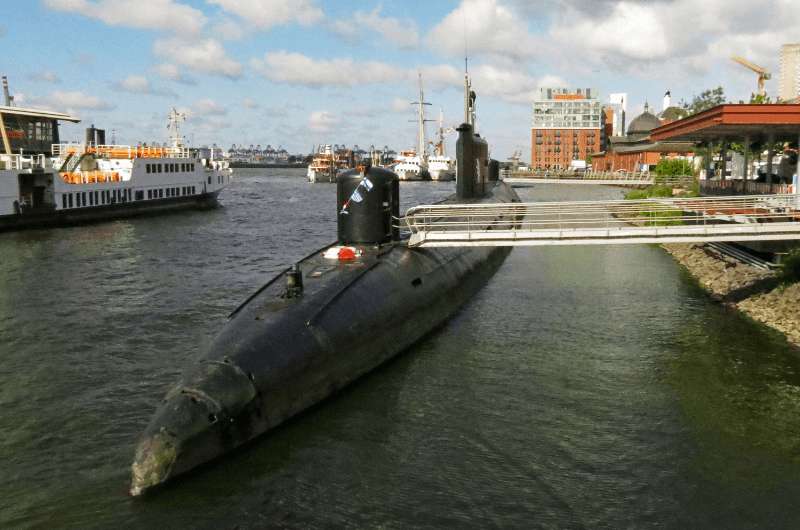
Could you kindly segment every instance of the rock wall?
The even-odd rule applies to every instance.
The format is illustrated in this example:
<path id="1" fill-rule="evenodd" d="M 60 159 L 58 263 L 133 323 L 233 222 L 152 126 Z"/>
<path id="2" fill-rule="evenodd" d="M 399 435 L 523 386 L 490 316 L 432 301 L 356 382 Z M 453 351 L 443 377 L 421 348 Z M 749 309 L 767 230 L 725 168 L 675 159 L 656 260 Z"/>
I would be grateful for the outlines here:
<path id="1" fill-rule="evenodd" d="M 782 285 L 774 272 L 766 271 L 742 263 L 702 244 L 666 244 L 661 246 L 675 258 L 699 283 L 714 299 L 740 310 L 752 318 L 769 326 L 785 334 L 788 341 L 800 347 L 800 284 Z"/>

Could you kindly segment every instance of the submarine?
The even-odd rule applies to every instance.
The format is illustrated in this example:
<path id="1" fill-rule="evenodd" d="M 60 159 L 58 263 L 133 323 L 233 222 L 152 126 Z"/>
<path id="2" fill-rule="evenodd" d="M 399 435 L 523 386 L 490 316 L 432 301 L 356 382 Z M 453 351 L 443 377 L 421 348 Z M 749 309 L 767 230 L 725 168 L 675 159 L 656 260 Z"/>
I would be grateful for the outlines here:
<path id="1" fill-rule="evenodd" d="M 337 241 L 307 256 L 278 274 L 235 309 L 206 352 L 186 369 L 161 402 L 137 444 L 131 469 L 130 495 L 137 496 L 245 444 L 328 397 L 393 358 L 445 322 L 493 276 L 512 249 L 508 247 L 455 247 L 427 249 L 410 247 L 400 229 L 398 176 L 387 169 L 365 165 L 339 175 L 337 183 Z M 498 162 L 489 159 L 488 143 L 474 131 L 474 95 L 465 74 L 465 122 L 458 128 L 456 193 L 444 201 L 453 203 L 520 202 L 512 188 L 499 180 Z M 512 225 L 519 219 L 498 217 L 491 222 Z"/>

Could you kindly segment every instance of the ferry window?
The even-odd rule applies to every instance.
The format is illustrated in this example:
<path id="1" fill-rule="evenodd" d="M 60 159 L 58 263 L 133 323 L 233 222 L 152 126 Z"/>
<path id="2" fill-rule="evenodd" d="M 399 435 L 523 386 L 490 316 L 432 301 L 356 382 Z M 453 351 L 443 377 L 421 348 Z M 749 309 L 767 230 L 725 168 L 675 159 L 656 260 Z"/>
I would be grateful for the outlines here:
<path id="1" fill-rule="evenodd" d="M 191 171 L 194 172 L 195 170 L 195 163 L 191 163 Z"/>
<path id="2" fill-rule="evenodd" d="M 69 204 L 69 208 L 72 208 L 73 206 L 73 195 L 74 194 L 70 193 L 68 202 Z"/>
<path id="3" fill-rule="evenodd" d="M 185 172 L 185 163 L 181 163 L 180 166 L 180 170 L 181 172 Z"/>
<path id="4" fill-rule="evenodd" d="M 105 198 L 104 196 L 105 202 L 106 203 L 110 203 L 110 192 L 109 190 L 105 190 L 104 192 Z"/>
<path id="5" fill-rule="evenodd" d="M 163 196 L 163 189 L 160 189 L 159 192 L 159 198 L 163 198 L 164 194 Z"/>
<path id="6" fill-rule="evenodd" d="M 86 192 L 82 192 L 82 203 L 85 207 L 87 205 L 87 201 Z"/>
<path id="7" fill-rule="evenodd" d="M 82 203 L 81 202 L 81 193 L 76 193 L 76 205 L 77 207 L 81 207 Z"/>
<path id="8" fill-rule="evenodd" d="M 162 172 L 162 164 L 158 163 L 160 164 L 155 165 L 157 166 L 157 172 L 160 173 Z"/>
<path id="9" fill-rule="evenodd" d="M 150 164 L 146 164 L 146 173 L 151 173 L 151 166 Z"/>
<path id="10" fill-rule="evenodd" d="M 94 191 L 93 193 L 94 197 L 94 203 L 95 205 L 99 204 L 99 193 L 98 191 Z"/>
<path id="11" fill-rule="evenodd" d="M 191 193 L 194 194 L 196 193 L 195 188 L 195 186 L 192 186 L 191 189 Z"/>
<path id="12" fill-rule="evenodd" d="M 93 202 L 94 197 L 92 196 L 95 195 L 91 192 L 89 192 L 89 205 L 92 206 L 94 205 L 94 200 Z"/>
<path id="13" fill-rule="evenodd" d="M 209 176 L 208 179 L 208 184 L 211 184 L 211 176 Z"/>
<path id="14" fill-rule="evenodd" d="M 138 202 L 138 200 L 143 200 L 144 198 L 144 192 L 143 190 L 139 190 L 135 192 L 135 198 Z"/>
<path id="15" fill-rule="evenodd" d="M 152 198 L 152 194 L 151 190 L 148 189 L 147 192 L 147 198 L 150 199 Z"/>
<path id="16" fill-rule="evenodd" d="M 67 198 L 66 194 L 62 194 L 62 209 L 66 209 L 67 207 Z"/>

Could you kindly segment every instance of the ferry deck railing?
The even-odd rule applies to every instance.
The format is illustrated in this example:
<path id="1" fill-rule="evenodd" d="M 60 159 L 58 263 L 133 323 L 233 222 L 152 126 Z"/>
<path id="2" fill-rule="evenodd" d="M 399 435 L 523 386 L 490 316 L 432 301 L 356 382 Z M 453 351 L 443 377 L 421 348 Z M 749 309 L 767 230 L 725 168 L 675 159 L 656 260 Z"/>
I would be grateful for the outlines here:
<path id="1" fill-rule="evenodd" d="M 191 158 L 191 153 L 189 148 L 185 147 L 166 147 L 144 146 L 118 145 L 88 145 L 84 143 L 63 143 L 52 145 L 52 153 L 54 157 L 62 159 L 71 154 L 79 156 L 85 153 L 92 153 L 100 157 L 113 158 L 125 158 L 129 159 L 138 158 Z"/>
<path id="2" fill-rule="evenodd" d="M 25 170 L 42 169 L 46 169 L 50 168 L 47 157 L 42 154 L 32 154 L 28 155 L 20 154 L 2 154 L 0 157 L 0 169 L 21 171 Z"/>
<path id="3" fill-rule="evenodd" d="M 408 245 L 423 247 L 461 246 L 530 246 L 553 245 L 735 241 L 800 239 L 800 194 L 727 197 L 673 198 L 635 200 L 481 204 L 448 204 L 416 206 L 408 210 L 404 222 L 412 234 Z"/>

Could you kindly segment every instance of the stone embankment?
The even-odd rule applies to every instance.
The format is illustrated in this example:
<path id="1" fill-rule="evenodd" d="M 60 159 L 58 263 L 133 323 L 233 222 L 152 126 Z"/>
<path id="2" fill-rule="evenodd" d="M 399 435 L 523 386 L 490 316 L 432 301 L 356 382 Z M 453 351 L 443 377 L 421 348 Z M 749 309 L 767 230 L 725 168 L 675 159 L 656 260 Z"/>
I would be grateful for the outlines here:
<path id="1" fill-rule="evenodd" d="M 663 246 L 700 284 L 713 298 L 727 305 L 740 310 L 752 318 L 783 333 L 792 344 L 800 347 L 800 284 L 783 285 L 775 273 L 762 270 L 740 262 L 702 244 L 664 244 Z"/>

